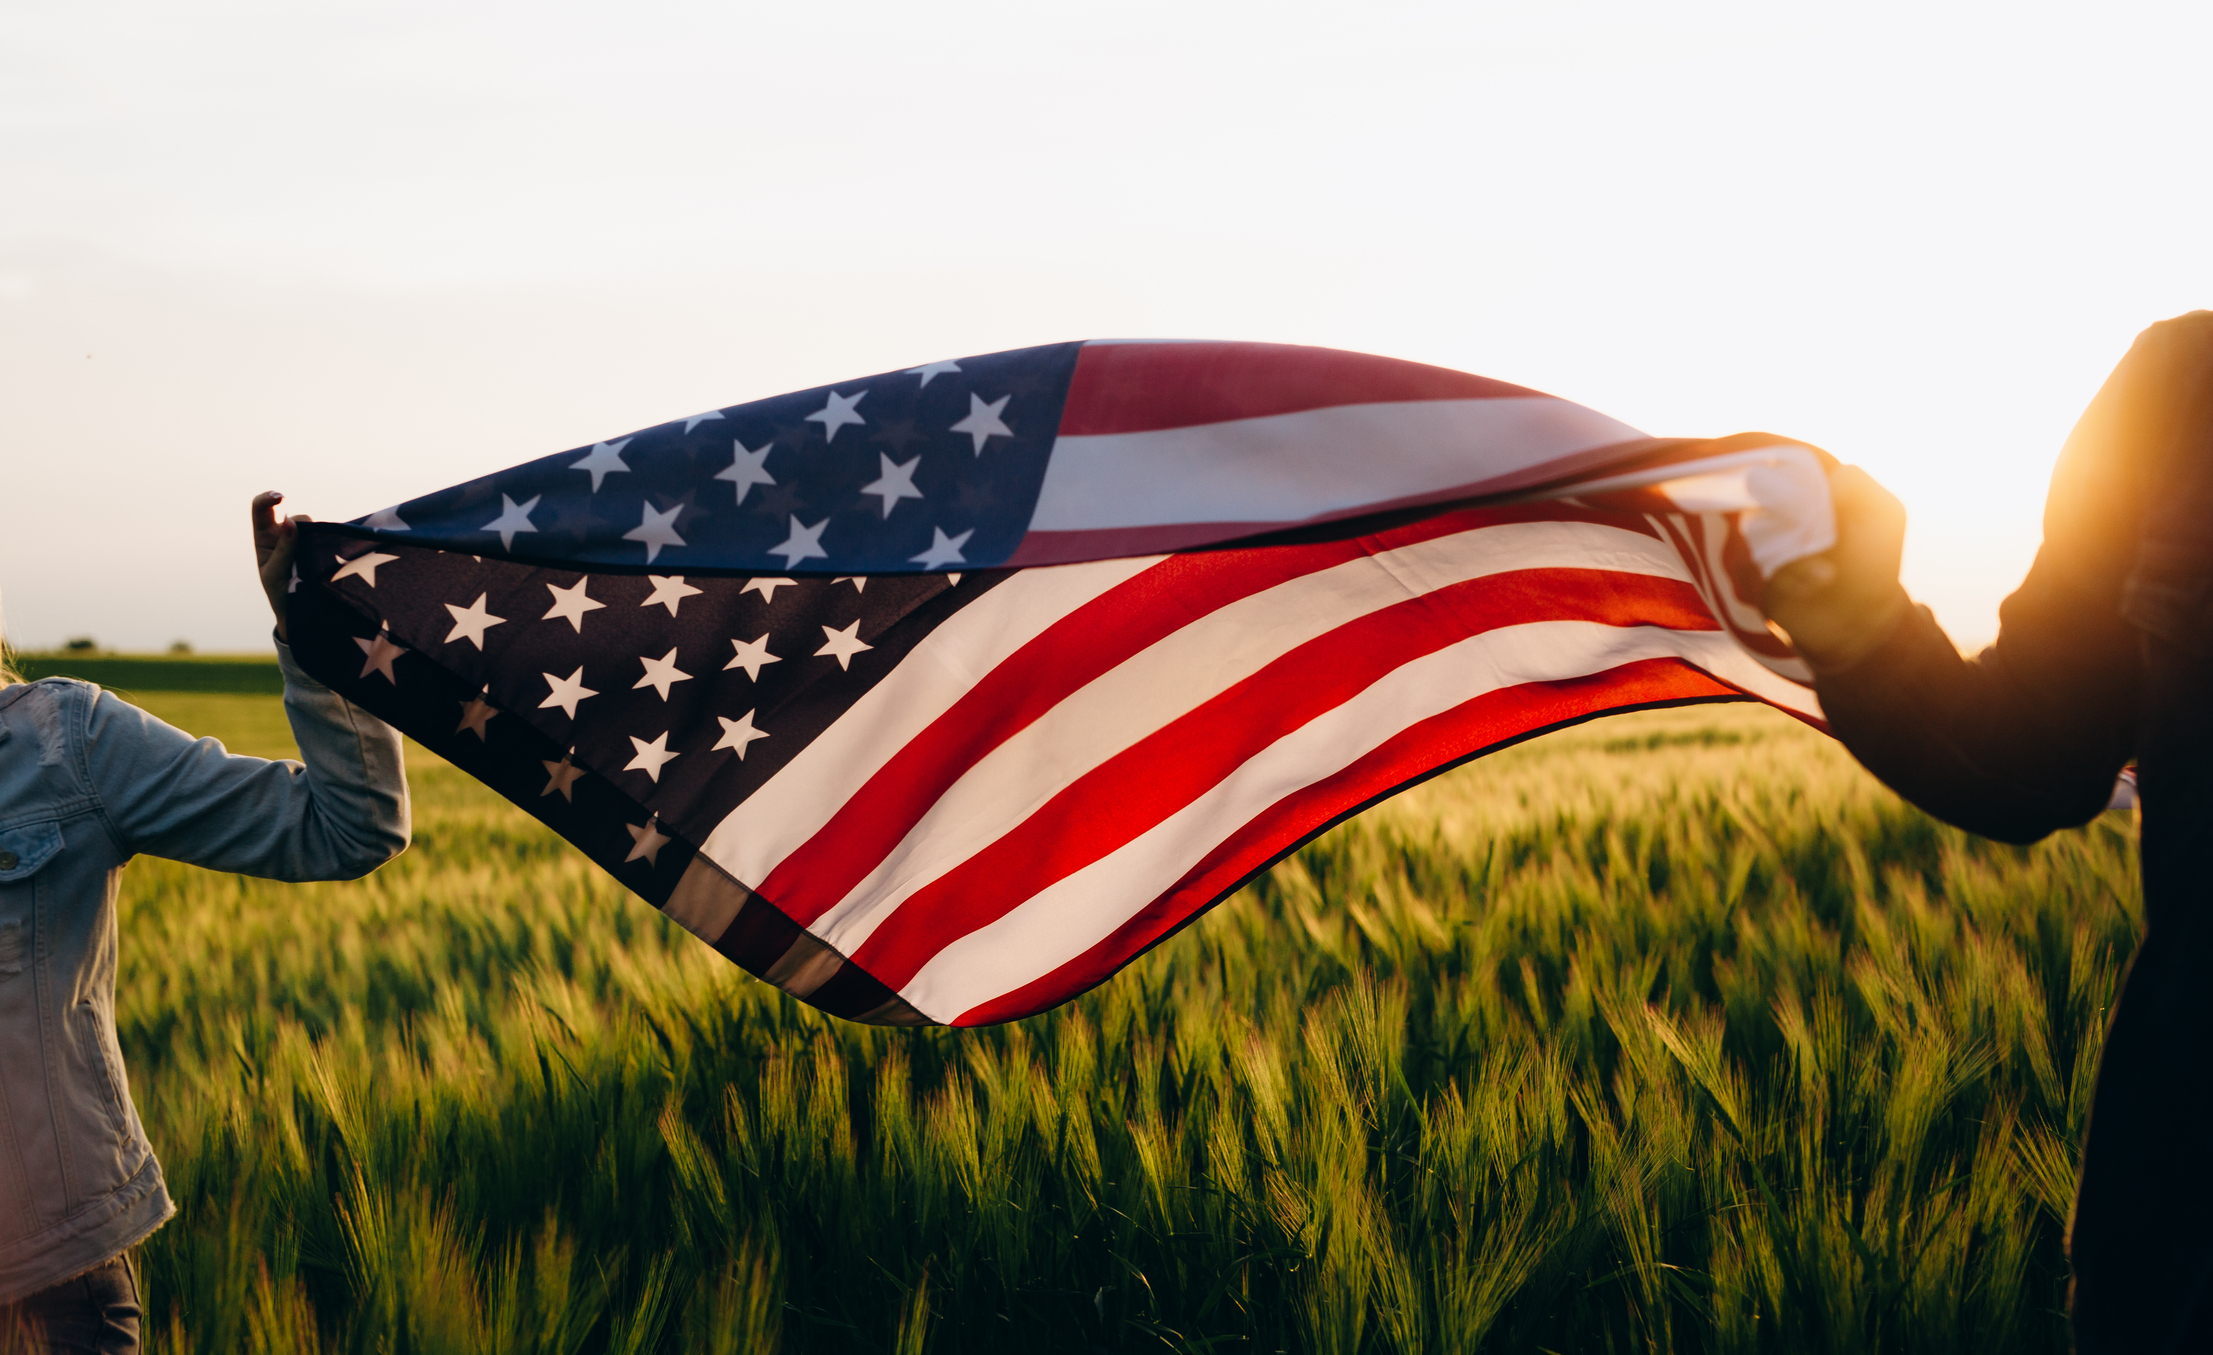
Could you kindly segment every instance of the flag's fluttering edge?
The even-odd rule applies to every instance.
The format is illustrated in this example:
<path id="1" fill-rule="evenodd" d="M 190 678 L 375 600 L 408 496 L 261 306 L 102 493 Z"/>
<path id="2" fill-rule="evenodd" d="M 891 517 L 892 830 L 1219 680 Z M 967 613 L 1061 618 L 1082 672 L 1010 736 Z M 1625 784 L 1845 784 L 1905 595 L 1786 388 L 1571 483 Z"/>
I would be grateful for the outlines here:
<path id="1" fill-rule="evenodd" d="M 1228 343 L 1086 343 L 961 358 L 700 414 L 517 467 L 303 536 L 290 630 L 308 670 L 523 806 L 720 953 L 794 995 L 842 1017 L 889 1024 L 998 1022 L 1044 1010 L 1097 984 L 1318 831 L 1435 772 L 1542 730 L 1628 708 L 1750 698 L 1819 721 L 1807 671 L 1765 627 L 1755 601 L 1767 574 L 1834 541 L 1821 453 L 1785 439 L 1662 440 L 1552 396 L 1443 369 L 1332 350 Z"/>

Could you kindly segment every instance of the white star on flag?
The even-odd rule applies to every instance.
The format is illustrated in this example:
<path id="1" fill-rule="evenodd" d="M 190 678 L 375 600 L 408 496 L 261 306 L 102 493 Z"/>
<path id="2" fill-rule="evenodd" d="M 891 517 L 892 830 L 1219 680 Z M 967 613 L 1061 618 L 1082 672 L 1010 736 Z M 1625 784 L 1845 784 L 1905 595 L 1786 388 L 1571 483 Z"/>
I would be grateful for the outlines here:
<path id="1" fill-rule="evenodd" d="M 861 493 L 879 496 L 882 501 L 882 516 L 887 519 L 895 503 L 900 499 L 911 498 L 919 500 L 925 497 L 914 485 L 913 476 L 921 458 L 919 455 L 902 464 L 895 464 L 887 454 L 879 453 L 881 475 L 878 479 L 863 487 Z"/>
<path id="2" fill-rule="evenodd" d="M 631 439 L 625 438 L 611 443 L 603 442 L 595 444 L 585 457 L 570 465 L 568 469 L 588 471 L 592 478 L 591 492 L 596 493 L 608 473 L 628 473 L 630 469 L 620 456 L 621 450 Z"/>
<path id="3" fill-rule="evenodd" d="M 950 427 L 949 432 L 966 433 L 972 437 L 974 454 L 980 455 L 988 439 L 994 436 L 1013 436 L 1013 432 L 1000 417 L 1011 398 L 1010 394 L 988 404 L 972 391 L 969 396 L 971 413 Z"/>
<path id="4" fill-rule="evenodd" d="M 554 604 L 541 620 L 558 618 L 568 620 L 577 633 L 581 634 L 581 622 L 586 612 L 604 608 L 606 604 L 589 598 L 586 590 L 590 580 L 588 575 L 567 589 L 549 583 L 546 585 L 555 598 Z"/>
<path id="5" fill-rule="evenodd" d="M 810 558 L 828 558 L 828 552 L 821 547 L 820 540 L 823 531 L 830 519 L 826 517 L 812 526 L 805 526 L 795 514 L 789 517 L 789 534 L 785 542 L 769 549 L 768 553 L 784 555 L 787 568 L 794 567 L 802 560 Z"/>
<path id="6" fill-rule="evenodd" d="M 806 421 L 823 422 L 827 442 L 833 442 L 838 431 L 847 424 L 865 426 L 866 421 L 854 411 L 868 392 L 863 390 L 848 398 L 833 390 L 828 395 L 824 409 L 804 417 Z"/>
<path id="7" fill-rule="evenodd" d="M 386 680 L 396 686 L 397 681 L 393 666 L 396 658 L 408 651 L 391 641 L 386 633 L 381 631 L 369 639 L 354 638 L 354 642 L 363 650 L 366 660 L 358 677 L 365 678 L 372 672 L 380 673 Z"/>
<path id="8" fill-rule="evenodd" d="M 684 425 L 683 432 L 688 435 L 700 422 L 721 420 L 725 417 L 720 410 L 712 410 L 685 417 L 682 421 Z"/>
<path id="9" fill-rule="evenodd" d="M 796 586 L 795 581 L 788 578 L 778 578 L 756 577 L 749 580 L 739 591 L 740 596 L 750 592 L 759 592 L 766 604 L 772 604 L 774 591 L 781 586 Z M 796 531 L 796 518 L 793 525 Z"/>
<path id="10" fill-rule="evenodd" d="M 734 639 L 730 641 L 735 651 L 733 659 L 725 664 L 724 671 L 742 667 L 750 679 L 758 681 L 760 669 L 767 664 L 781 661 L 780 657 L 769 652 L 767 645 L 769 634 L 765 633 L 752 642 L 746 642 Z"/>
<path id="11" fill-rule="evenodd" d="M 703 590 L 688 585 L 683 576 L 649 576 L 649 580 L 654 585 L 652 594 L 643 601 L 640 606 L 664 605 L 671 617 L 677 616 L 680 603 L 684 597 L 700 594 Z"/>
<path id="12" fill-rule="evenodd" d="M 825 638 L 822 648 L 818 649 L 815 656 L 832 656 L 837 658 L 842 670 L 849 670 L 850 657 L 874 647 L 857 639 L 857 629 L 861 622 L 857 619 L 842 630 L 834 630 L 826 625 L 822 626 Z"/>
<path id="13" fill-rule="evenodd" d="M 750 710 L 737 720 L 716 716 L 723 728 L 722 738 L 710 751 L 726 748 L 733 749 L 742 763 L 749 742 L 768 737 L 767 733 L 754 727 L 753 720 L 756 710 Z"/>
<path id="14" fill-rule="evenodd" d="M 831 579 L 832 586 L 839 583 L 851 583 L 854 587 L 857 594 L 865 594 L 865 587 L 869 576 L 838 576 Z"/>
<path id="15" fill-rule="evenodd" d="M 466 609 L 450 603 L 443 604 L 453 618 L 454 625 L 443 643 L 449 644 L 465 637 L 481 651 L 484 647 L 484 634 L 490 627 L 505 623 L 506 619 L 489 614 L 486 604 L 488 594 L 480 592 L 479 597 Z"/>
<path id="16" fill-rule="evenodd" d="M 399 559 L 397 555 L 371 551 L 343 563 L 330 577 L 333 583 L 350 576 L 362 577 L 372 588 L 377 585 L 376 572 L 381 565 Z"/>
<path id="17" fill-rule="evenodd" d="M 623 539 L 644 543 L 647 547 L 647 563 L 653 563 L 664 546 L 682 547 L 687 544 L 675 529 L 674 524 L 684 508 L 683 504 L 659 513 L 647 502 L 643 507 L 641 525 L 624 533 Z"/>
<path id="18" fill-rule="evenodd" d="M 670 689 L 675 683 L 692 679 L 690 675 L 679 671 L 674 663 L 678 650 L 674 646 L 658 660 L 640 655 L 640 662 L 644 665 L 645 673 L 633 686 L 633 690 L 652 686 L 664 701 L 668 700 Z"/>
<path id="19" fill-rule="evenodd" d="M 975 529 L 965 530 L 957 536 L 950 537 L 940 528 L 933 526 L 933 541 L 926 550 L 910 558 L 912 562 L 920 564 L 926 569 L 938 569 L 947 564 L 964 563 L 963 547 L 972 536 Z"/>
<path id="20" fill-rule="evenodd" d="M 503 510 L 500 516 L 478 530 L 499 533 L 503 550 L 511 550 L 514 536 L 523 532 L 536 533 L 536 529 L 528 517 L 543 496 L 534 496 L 519 506 L 509 496 L 502 493 Z"/>
<path id="21" fill-rule="evenodd" d="M 734 482 L 736 503 L 742 505 L 754 485 L 775 485 L 775 479 L 765 471 L 765 461 L 773 448 L 773 443 L 766 444 L 757 451 L 748 450 L 739 442 L 734 444 L 732 464 L 715 475 L 713 479 Z"/>
<path id="22" fill-rule="evenodd" d="M 549 696 L 540 703 L 539 709 L 559 707 L 569 719 L 575 720 L 579 702 L 600 693 L 586 687 L 582 681 L 583 667 L 581 663 L 570 676 L 564 679 L 549 673 L 541 673 L 551 689 Z"/>
<path id="23" fill-rule="evenodd" d="M 396 506 L 378 510 L 363 519 L 363 525 L 372 530 L 396 532 L 407 532 L 413 529 L 400 517 Z"/>
<path id="24" fill-rule="evenodd" d="M 475 733 L 481 742 L 488 741 L 487 723 L 500 712 L 481 695 L 464 703 L 460 722 L 453 731 L 456 735 L 465 730 Z M 488 695 L 488 687 L 484 690 Z"/>
<path id="25" fill-rule="evenodd" d="M 644 770 L 656 785 L 660 771 L 668 762 L 681 755 L 677 752 L 670 751 L 666 746 L 669 735 L 665 732 L 650 743 L 635 736 L 629 736 L 635 750 L 635 757 L 623 770 Z"/>
<path id="26" fill-rule="evenodd" d="M 575 766 L 571 759 L 573 748 L 570 755 L 566 755 L 559 763 L 540 761 L 549 776 L 548 785 L 540 792 L 541 797 L 559 792 L 567 802 L 573 803 L 573 784 L 585 773 L 585 769 Z"/>
<path id="27" fill-rule="evenodd" d="M 623 863 L 644 859 L 650 868 L 657 867 L 657 852 L 672 839 L 657 831 L 657 816 L 652 816 L 644 825 L 624 825 L 634 839 L 634 846 Z"/>
<path id="28" fill-rule="evenodd" d="M 905 374 L 915 374 L 921 378 L 920 385 L 924 389 L 936 375 L 960 373 L 962 369 L 956 361 L 942 360 L 905 370 Z"/>

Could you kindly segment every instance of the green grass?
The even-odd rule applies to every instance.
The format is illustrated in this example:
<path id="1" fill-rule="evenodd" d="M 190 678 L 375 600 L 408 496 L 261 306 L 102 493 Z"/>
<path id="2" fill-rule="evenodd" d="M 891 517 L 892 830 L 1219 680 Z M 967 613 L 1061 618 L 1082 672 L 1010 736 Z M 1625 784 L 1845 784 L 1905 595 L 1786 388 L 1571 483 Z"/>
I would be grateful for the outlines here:
<path id="1" fill-rule="evenodd" d="M 1326 836 L 1096 993 L 1043 1017 L 983 1031 L 895 1031 L 836 1023 L 741 975 L 463 775 L 419 757 L 416 847 L 367 883 L 287 888 L 143 860 L 126 874 L 119 1026 L 136 1094 L 182 1213 L 140 1250 L 154 1351 L 653 1351 L 2063 1351 L 2061 1232 L 2103 1016 L 2137 927 L 2132 823 L 2120 814 L 2024 851 L 1971 840 L 1902 807 L 1819 737 L 1767 712 L 1705 708 L 1606 720 L 1528 744 L 1439 779 Z M 147 697 L 157 713 L 259 752 L 287 743 L 270 700 Z"/>
<path id="2" fill-rule="evenodd" d="M 229 655 L 218 656 L 89 654 L 80 656 L 61 652 L 12 653 L 12 664 L 26 681 L 55 676 L 76 677 L 126 694 L 213 693 L 281 695 L 284 683 L 273 652 L 265 656 Z"/>

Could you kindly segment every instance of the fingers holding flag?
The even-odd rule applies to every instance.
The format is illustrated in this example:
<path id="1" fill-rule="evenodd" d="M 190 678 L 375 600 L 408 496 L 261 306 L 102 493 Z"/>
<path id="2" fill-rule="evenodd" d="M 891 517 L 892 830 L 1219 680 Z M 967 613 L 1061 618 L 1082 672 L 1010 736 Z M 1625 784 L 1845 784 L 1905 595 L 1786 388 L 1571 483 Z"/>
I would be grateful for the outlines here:
<path id="1" fill-rule="evenodd" d="M 1907 516 L 1899 500 L 1859 466 L 1838 465 L 1828 472 L 1838 542 L 1831 550 L 1784 565 L 1767 583 L 1763 603 L 1768 616 L 1787 633 L 1796 652 L 1818 670 L 1847 668 L 1878 646 L 1911 605 L 1898 579 Z"/>
<path id="2" fill-rule="evenodd" d="M 305 514 L 278 519 L 275 510 L 285 497 L 278 491 L 264 491 L 254 496 L 250 504 L 250 516 L 259 575 L 276 621 L 276 632 L 280 640 L 287 639 L 288 599 L 298 582 L 294 564 L 297 541 L 297 524 L 311 520 Z"/>

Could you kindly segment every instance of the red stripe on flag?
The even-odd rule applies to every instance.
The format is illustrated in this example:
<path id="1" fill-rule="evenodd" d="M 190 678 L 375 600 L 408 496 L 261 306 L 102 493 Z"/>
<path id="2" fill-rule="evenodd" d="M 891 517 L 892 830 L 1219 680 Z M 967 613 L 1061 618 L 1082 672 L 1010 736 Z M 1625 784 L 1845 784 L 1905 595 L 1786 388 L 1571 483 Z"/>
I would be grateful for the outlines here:
<path id="1" fill-rule="evenodd" d="M 1059 435 L 1078 436 L 1142 432 L 1289 413 L 1340 405 L 1387 402 L 1544 396 L 1540 392 L 1448 369 L 1372 355 L 1315 347 L 1253 343 L 1141 343 L 1087 346 L 1079 353 L 1062 414 Z"/>
<path id="2" fill-rule="evenodd" d="M 802 924 L 810 924 L 838 903 L 890 853 L 937 800 L 975 764 L 1080 688 L 1168 635 L 1234 602 L 1277 585 L 1368 555 L 1481 528 L 1527 522 L 1586 521 L 1657 537 L 1648 521 L 1545 504 L 1449 513 L 1370 536 L 1304 546 L 1175 555 L 1073 611 L 997 666 L 881 767 L 811 838 L 775 865 L 757 891 Z"/>
<path id="3" fill-rule="evenodd" d="M 1209 791 L 1254 755 L 1406 664 L 1474 635 L 1502 627 L 1561 620 L 1685 630 L 1718 630 L 1697 591 L 1681 581 L 1591 569 L 1543 569 L 1471 579 L 1374 611 L 1286 652 L 1264 668 L 1126 748 L 1069 785 L 1015 828 L 908 897 L 850 956 L 893 990 L 901 988 L 944 946 L 1000 918 L 1043 889 L 1119 848 Z"/>
<path id="4" fill-rule="evenodd" d="M 1743 694 L 1675 657 L 1641 660 L 1579 678 L 1524 684 L 1483 695 L 1411 726 L 1344 769 L 1279 800 L 1234 833 L 1174 885 L 1089 950 L 1035 980 L 950 1019 L 951 1026 L 975 1026 L 1015 1020 L 1056 1006 L 1103 982 L 1153 944 L 1211 906 L 1300 841 L 1335 820 L 1402 789 L 1432 771 L 1529 732 L 1628 706 L 1678 701 L 1745 699 Z"/>

